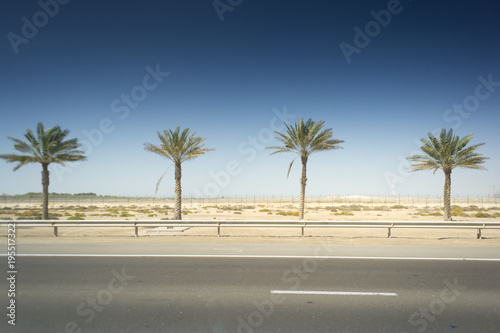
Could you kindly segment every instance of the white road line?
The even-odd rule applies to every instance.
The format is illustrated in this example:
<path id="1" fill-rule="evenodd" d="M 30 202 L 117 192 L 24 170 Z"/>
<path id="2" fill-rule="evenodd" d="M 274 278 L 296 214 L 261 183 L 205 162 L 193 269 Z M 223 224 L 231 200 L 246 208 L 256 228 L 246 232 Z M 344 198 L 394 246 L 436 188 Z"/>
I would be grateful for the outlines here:
<path id="1" fill-rule="evenodd" d="M 311 295 L 329 295 L 352 296 L 398 296 L 398 294 L 396 293 L 372 292 L 351 292 L 329 291 L 309 291 L 287 290 L 271 290 L 271 294 L 288 294 Z"/>
<path id="2" fill-rule="evenodd" d="M 16 257 L 155 257 L 178 258 L 251 258 L 302 259 L 315 259 L 319 260 L 330 259 L 349 259 L 372 260 L 416 260 L 439 261 L 489 261 L 500 262 L 500 258 L 443 258 L 421 257 L 375 257 L 353 256 L 321 256 L 273 255 L 234 255 L 230 254 L 226 255 L 222 254 L 210 254 L 206 255 L 202 254 L 85 254 L 81 253 L 71 254 L 52 254 L 48 253 L 44 254 L 38 254 L 16 253 Z M 7 256 L 5 253 L 4 254 L 0 254 L 0 256 Z"/>

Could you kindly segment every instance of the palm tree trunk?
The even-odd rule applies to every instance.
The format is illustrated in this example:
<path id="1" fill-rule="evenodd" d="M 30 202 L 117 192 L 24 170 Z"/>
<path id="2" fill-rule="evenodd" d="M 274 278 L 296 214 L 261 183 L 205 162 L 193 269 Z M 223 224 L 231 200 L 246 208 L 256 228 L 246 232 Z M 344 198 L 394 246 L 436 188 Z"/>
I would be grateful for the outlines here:
<path id="1" fill-rule="evenodd" d="M 42 218 L 43 220 L 47 220 L 49 219 L 48 214 L 48 210 L 49 194 L 48 190 L 49 184 L 49 177 L 48 164 L 43 163 L 42 166 L 43 170 L 42 171 Z"/>
<path id="2" fill-rule="evenodd" d="M 182 200 L 181 179 L 181 164 L 179 163 L 175 163 L 175 200 L 174 215 L 174 219 L 177 220 L 181 220 L 182 218 Z"/>
<path id="3" fill-rule="evenodd" d="M 450 221 L 452 220 L 451 213 L 450 201 L 451 191 L 451 170 L 447 171 L 445 171 L 445 175 L 444 196 L 444 220 L 446 221 Z"/>
<path id="4" fill-rule="evenodd" d="M 304 219 L 305 201 L 305 189 L 307 180 L 306 173 L 307 157 L 303 157 L 301 158 L 302 162 L 302 170 L 301 179 L 300 184 L 301 182 L 300 195 L 300 201 L 299 216 L 299 220 L 303 220 Z"/>

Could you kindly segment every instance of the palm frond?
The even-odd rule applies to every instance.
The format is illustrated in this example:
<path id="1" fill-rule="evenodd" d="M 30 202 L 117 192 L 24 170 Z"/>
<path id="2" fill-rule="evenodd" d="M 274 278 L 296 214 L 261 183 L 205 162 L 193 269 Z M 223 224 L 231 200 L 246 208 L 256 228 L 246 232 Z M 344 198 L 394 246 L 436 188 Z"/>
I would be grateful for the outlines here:
<path id="1" fill-rule="evenodd" d="M 292 166 L 296 158 L 294 158 L 290 164 L 288 170 L 287 175 L 287 179 L 288 179 Z"/>
<path id="2" fill-rule="evenodd" d="M 457 135 L 453 135 L 453 130 L 446 131 L 446 129 L 442 129 L 439 134 L 439 138 L 435 137 L 432 133 L 428 133 L 428 138 L 421 138 L 422 145 L 421 148 L 423 155 L 412 155 L 407 157 L 407 160 L 414 163 L 409 167 L 410 171 L 431 170 L 435 173 L 439 168 L 446 172 L 451 172 L 452 169 L 458 167 L 485 170 L 480 164 L 484 163 L 488 158 L 483 156 L 475 151 L 485 143 L 483 143 L 467 146 L 474 136 L 469 134 L 461 138 Z"/>
<path id="3" fill-rule="evenodd" d="M 307 157 L 311 154 L 316 152 L 337 149 L 342 149 L 339 144 L 345 141 L 337 139 L 332 139 L 332 129 L 330 128 L 324 129 L 324 121 L 320 121 L 314 122 L 311 118 L 306 121 L 302 118 L 293 125 L 284 124 L 286 129 L 283 133 L 279 132 L 274 132 L 278 135 L 274 138 L 281 142 L 282 146 L 274 146 L 266 147 L 266 149 L 275 150 L 270 155 L 286 152 L 292 152 L 304 157 Z"/>
<path id="4" fill-rule="evenodd" d="M 45 130 L 43 123 L 38 123 L 36 132 L 36 136 L 29 128 L 24 135 L 26 141 L 12 137 L 7 137 L 14 142 L 14 149 L 25 154 L 21 155 L 10 154 L 8 155 L 0 155 L 0 158 L 4 158 L 9 162 L 18 162 L 14 169 L 15 170 L 29 163 L 41 163 L 46 165 L 53 163 L 64 164 L 64 162 L 80 161 L 86 158 L 83 151 L 79 150 L 80 146 L 77 139 L 65 140 L 70 131 L 64 130 L 57 126 Z"/>
<path id="5" fill-rule="evenodd" d="M 172 165 L 171 166 L 170 165 L 168 169 L 167 167 L 167 169 L 161 176 L 157 182 L 154 196 L 156 199 L 156 195 L 160 184 L 163 178 Z"/>
<path id="6" fill-rule="evenodd" d="M 337 139 L 332 139 L 332 132 L 331 128 L 323 129 L 325 122 L 321 121 L 314 122 L 311 118 L 306 121 L 302 118 L 296 121 L 294 125 L 291 125 L 284 123 L 286 131 L 282 133 L 275 131 L 276 135 L 275 139 L 283 145 L 268 146 L 266 149 L 274 150 L 269 154 L 272 155 L 282 153 L 294 153 L 301 157 L 303 163 L 307 163 L 307 158 L 313 153 L 317 152 L 343 148 L 338 145 L 345 141 Z M 296 158 L 294 158 L 290 164 L 287 173 L 287 179 L 288 179 L 291 169 Z"/>
<path id="7" fill-rule="evenodd" d="M 169 159 L 173 162 L 181 164 L 186 161 L 201 156 L 209 151 L 213 151 L 214 149 L 205 148 L 203 143 L 206 138 L 197 137 L 195 132 L 191 133 L 189 128 L 184 129 L 181 133 L 179 125 L 174 130 L 168 129 L 163 130 L 163 132 L 156 132 L 161 143 L 160 147 L 146 142 L 144 149 Z"/>

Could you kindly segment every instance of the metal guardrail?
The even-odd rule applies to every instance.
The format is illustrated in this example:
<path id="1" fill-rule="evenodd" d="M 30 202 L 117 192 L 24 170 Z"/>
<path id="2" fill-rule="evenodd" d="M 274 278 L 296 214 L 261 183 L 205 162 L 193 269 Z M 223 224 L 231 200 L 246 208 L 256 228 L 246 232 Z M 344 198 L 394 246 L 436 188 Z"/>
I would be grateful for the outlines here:
<path id="1" fill-rule="evenodd" d="M 232 227 L 286 228 L 301 228 L 301 234 L 303 237 L 305 228 L 388 228 L 388 238 L 391 238 L 391 229 L 396 228 L 460 229 L 477 229 L 477 239 L 482 239 L 481 231 L 485 229 L 500 229 L 500 221 L 486 222 L 455 221 L 447 222 L 425 221 L 327 221 L 302 221 L 280 220 L 271 221 L 267 220 L 202 220 L 198 221 L 166 220 L 89 220 L 81 221 L 59 220 L 1 220 L 0 225 L 5 226 L 15 224 L 15 227 L 50 227 L 54 228 L 54 236 L 58 237 L 58 228 L 63 227 L 133 227 L 135 231 L 135 237 L 138 237 L 138 227 L 210 227 L 217 228 L 219 237 L 221 234 L 221 228 Z"/>

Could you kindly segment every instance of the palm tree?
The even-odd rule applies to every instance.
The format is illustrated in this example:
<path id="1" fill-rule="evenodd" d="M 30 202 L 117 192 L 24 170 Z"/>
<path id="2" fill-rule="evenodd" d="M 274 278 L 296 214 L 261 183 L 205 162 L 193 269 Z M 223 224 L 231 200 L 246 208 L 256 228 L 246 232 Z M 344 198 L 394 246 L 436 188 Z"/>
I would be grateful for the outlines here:
<path id="1" fill-rule="evenodd" d="M 324 121 L 313 122 L 310 118 L 305 122 L 302 118 L 296 122 L 294 126 L 285 123 L 287 133 L 283 134 L 276 131 L 277 136 L 276 139 L 282 142 L 283 146 L 273 146 L 265 148 L 276 150 L 270 155 L 286 152 L 297 153 L 301 159 L 302 165 L 302 172 L 300 182 L 300 205 L 299 220 L 304 219 L 305 193 L 305 189 L 307 180 L 306 173 L 306 168 L 308 159 L 311 154 L 317 152 L 343 148 L 338 145 L 345 141 L 337 139 L 332 139 L 332 128 L 323 129 Z M 291 168 L 295 159 L 290 164 L 287 175 L 288 178 Z"/>
<path id="2" fill-rule="evenodd" d="M 214 149 L 204 148 L 203 142 L 205 138 L 199 137 L 195 137 L 195 133 L 191 133 L 189 128 L 184 129 L 181 134 L 179 125 L 173 130 L 164 130 L 163 133 L 157 132 L 159 138 L 161 142 L 161 146 L 145 143 L 145 150 L 152 152 L 167 158 L 173 162 L 175 167 L 175 197 L 174 220 L 181 220 L 182 205 L 181 176 L 182 175 L 181 166 L 184 161 L 190 160 L 202 155 Z M 161 177 L 157 184 L 157 189 L 161 179 Z"/>
<path id="3" fill-rule="evenodd" d="M 24 136 L 27 141 L 12 137 L 7 137 L 15 142 L 14 147 L 17 151 L 24 153 L 24 155 L 8 154 L 0 155 L 0 158 L 4 159 L 8 162 L 17 162 L 18 164 L 14 167 L 14 171 L 29 163 L 40 163 L 42 167 L 42 219 L 48 220 L 48 209 L 49 195 L 48 191 L 49 183 L 49 174 L 48 167 L 51 163 L 55 163 L 63 165 L 68 162 L 80 161 L 86 159 L 83 151 L 79 150 L 80 146 L 76 138 L 64 141 L 69 133 L 68 129 L 63 131 L 59 126 L 56 126 L 45 130 L 43 123 L 38 123 L 36 136 L 29 128 Z"/>
<path id="4" fill-rule="evenodd" d="M 414 164 L 410 166 L 410 171 L 431 170 L 435 173 L 438 169 L 442 169 L 445 175 L 444 194 L 444 221 L 451 221 L 450 197 L 451 195 L 451 174 L 453 169 L 459 167 L 472 169 L 487 170 L 479 165 L 485 162 L 488 158 L 475 151 L 485 143 L 483 143 L 467 146 L 474 134 L 469 134 L 462 138 L 454 135 L 451 128 L 447 133 L 446 129 L 442 129 L 438 139 L 432 133 L 428 132 L 428 138 L 422 138 L 421 141 L 424 145 L 420 148 L 426 155 L 412 155 L 406 158 Z"/>

